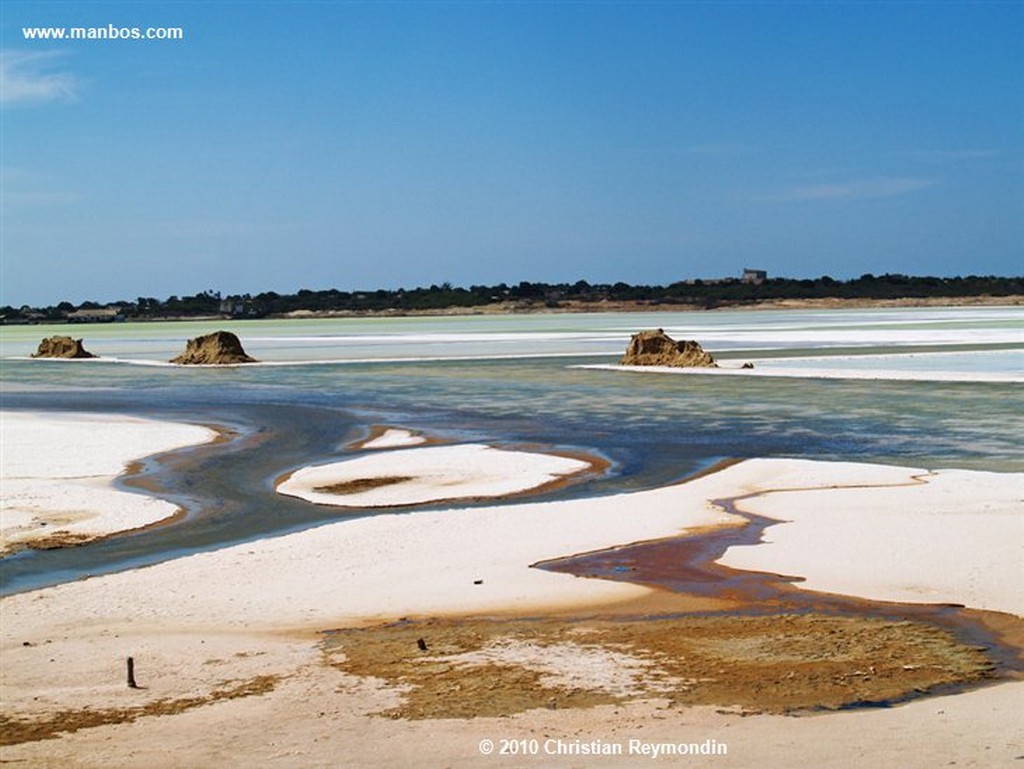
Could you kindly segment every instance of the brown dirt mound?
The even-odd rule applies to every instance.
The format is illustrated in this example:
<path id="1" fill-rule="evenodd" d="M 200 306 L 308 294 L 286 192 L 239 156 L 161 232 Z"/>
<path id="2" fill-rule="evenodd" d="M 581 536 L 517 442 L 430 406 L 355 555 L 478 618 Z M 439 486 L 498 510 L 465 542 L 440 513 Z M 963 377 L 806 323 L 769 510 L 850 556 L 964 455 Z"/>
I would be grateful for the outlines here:
<path id="1" fill-rule="evenodd" d="M 381 679 L 402 693 L 403 703 L 379 715 L 408 719 L 506 716 L 534 708 L 585 707 L 655 697 L 683 705 L 716 705 L 751 712 L 781 713 L 896 702 L 947 685 L 983 680 L 993 675 L 994 665 L 981 648 L 960 643 L 949 631 L 922 622 L 853 616 L 773 614 L 760 616 L 658 616 L 642 618 L 597 618 L 567 622 L 546 620 L 434 620 L 341 631 L 330 636 L 324 649 L 333 665 L 350 674 Z"/>
<path id="2" fill-rule="evenodd" d="M 677 341 L 668 336 L 662 329 L 642 331 L 632 336 L 624 356 L 620 361 L 620 365 L 689 367 L 718 367 L 714 358 L 701 347 L 696 341 L 688 340 Z"/>
<path id="3" fill-rule="evenodd" d="M 96 356 L 83 348 L 82 339 L 76 339 L 66 336 L 52 336 L 41 340 L 36 353 L 32 354 L 32 358 L 55 358 L 76 359 L 95 358 Z"/>
<path id="4" fill-rule="evenodd" d="M 218 331 L 210 334 L 190 339 L 183 354 L 171 359 L 171 363 L 190 365 L 223 365 L 258 362 L 245 352 L 238 337 L 234 333 L 223 331 Z"/>

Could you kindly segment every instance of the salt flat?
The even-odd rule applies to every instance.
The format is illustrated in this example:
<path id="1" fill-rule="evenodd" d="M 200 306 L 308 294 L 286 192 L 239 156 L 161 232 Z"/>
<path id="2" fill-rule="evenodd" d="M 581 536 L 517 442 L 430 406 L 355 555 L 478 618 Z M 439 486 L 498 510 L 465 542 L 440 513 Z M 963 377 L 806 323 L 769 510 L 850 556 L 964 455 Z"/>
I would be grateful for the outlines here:
<path id="1" fill-rule="evenodd" d="M 3 486 L 0 540 L 3 553 L 27 544 L 58 540 L 81 542 L 119 532 L 140 528 L 173 516 L 178 510 L 176 504 L 113 488 L 112 483 L 133 462 L 153 454 L 213 440 L 217 433 L 201 426 L 107 414 L 63 413 L 58 415 L 27 412 L 1 411 L 0 416 L 3 449 L 0 453 L 0 482 Z"/>
<path id="2" fill-rule="evenodd" d="M 66 737 L 5 747 L 4 758 L 45 766 L 137 766 L 224 765 L 329 766 L 341 755 L 375 755 L 374 766 L 401 766 L 427 728 L 432 737 L 426 754 L 452 766 L 486 766 L 476 747 L 481 735 L 566 735 L 581 728 L 606 740 L 635 735 L 677 740 L 684 734 L 728 740 L 732 757 L 714 765 L 744 766 L 756 755 L 768 766 L 799 760 L 826 766 L 846 766 L 840 747 L 867 755 L 891 755 L 894 737 L 916 767 L 957 755 L 969 767 L 983 757 L 1008 759 L 1020 752 L 1010 722 L 1024 685 L 1013 683 L 888 710 L 795 719 L 768 715 L 742 719 L 702 708 L 667 708 L 661 694 L 617 709 L 524 713 L 510 719 L 429 722 L 386 721 L 368 715 L 401 695 L 325 666 L 314 634 L 320 630 L 410 617 L 594 611 L 651 594 L 644 586 L 575 577 L 529 567 L 539 560 L 740 521 L 711 502 L 735 497 L 740 508 L 791 520 L 798 539 L 787 545 L 784 524 L 767 529 L 771 543 L 748 548 L 750 555 L 727 554 L 726 561 L 763 569 L 772 557 L 785 573 L 807 577 L 809 586 L 873 597 L 886 585 L 902 586 L 901 599 L 960 602 L 1021 613 L 1019 582 L 1004 577 L 1019 555 L 1019 475 L 790 460 L 751 460 L 680 485 L 590 499 L 377 515 L 181 558 L 158 565 L 3 598 L 3 692 L 7 714 L 24 720 L 92 709 L 154 706 L 161 700 L 211 699 L 205 706 L 82 730 Z M 971 544 L 935 557 L 928 547 L 893 550 L 894 531 L 911 532 L 924 544 L 940 529 Z M 263 694 L 224 699 L 225 686 L 257 680 L 270 682 Z M 123 659 L 135 656 L 144 690 L 123 688 Z M 411 449 L 376 454 L 400 471 Z M 112 468 L 111 457 L 91 458 L 79 466 L 97 471 Z M 77 477 L 77 465 L 69 460 L 59 471 Z M 972 580 L 945 579 L 943 573 L 976 575 Z M 958 728 L 973 719 L 981 728 Z M 906 525 L 893 522 L 905 510 Z"/>

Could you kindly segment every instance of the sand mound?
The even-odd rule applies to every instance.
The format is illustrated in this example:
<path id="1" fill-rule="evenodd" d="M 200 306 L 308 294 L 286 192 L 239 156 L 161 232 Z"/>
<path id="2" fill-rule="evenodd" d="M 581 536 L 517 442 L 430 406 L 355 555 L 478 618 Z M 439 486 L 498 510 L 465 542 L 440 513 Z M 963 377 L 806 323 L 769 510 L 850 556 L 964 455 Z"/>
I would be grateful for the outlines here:
<path id="1" fill-rule="evenodd" d="M 185 352 L 170 361 L 172 363 L 190 365 L 221 365 L 257 362 L 248 355 L 243 348 L 237 336 L 230 332 L 218 331 L 210 334 L 190 339 L 187 344 Z"/>
<path id="2" fill-rule="evenodd" d="M 67 336 L 53 336 L 43 339 L 40 343 L 36 353 L 31 356 L 35 358 L 57 358 L 76 359 L 93 358 L 98 357 L 84 349 L 81 339 L 76 340 Z"/>
<path id="3" fill-rule="evenodd" d="M 708 353 L 695 341 L 689 340 L 677 341 L 668 336 L 662 329 L 642 331 L 632 336 L 624 356 L 619 365 L 650 366 L 694 367 L 712 368 L 718 366 L 712 356 Z"/>

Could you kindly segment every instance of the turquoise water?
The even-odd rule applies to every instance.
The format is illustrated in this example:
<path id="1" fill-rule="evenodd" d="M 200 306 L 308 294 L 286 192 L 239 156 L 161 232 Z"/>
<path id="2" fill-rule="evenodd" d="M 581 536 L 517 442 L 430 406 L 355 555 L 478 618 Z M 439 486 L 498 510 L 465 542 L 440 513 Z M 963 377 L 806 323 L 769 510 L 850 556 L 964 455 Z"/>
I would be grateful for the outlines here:
<path id="1" fill-rule="evenodd" d="M 164 496 L 186 503 L 193 515 L 180 525 L 73 549 L 20 555 L 0 562 L 6 590 L 27 588 L 336 520 L 339 513 L 273 494 L 272 480 L 287 470 L 346 452 L 345 445 L 374 423 L 403 425 L 447 439 L 594 451 L 612 460 L 608 476 L 552 494 L 554 498 L 596 495 L 656 486 L 682 478 L 724 457 L 774 456 L 1023 472 L 1024 405 L 1019 381 L 943 381 L 951 372 L 1020 374 L 1024 343 L 1024 312 L 1013 308 L 954 309 L 808 312 L 773 311 L 310 320 L 0 328 L 2 406 L 9 409 L 112 411 L 233 425 L 261 440 L 194 451 L 173 468 L 153 467 L 154 482 Z M 923 372 L 923 381 L 630 374 L 577 367 L 581 364 L 615 363 L 635 330 L 661 326 L 676 337 L 696 338 L 730 364 L 754 357 L 759 367 L 883 369 Z M 211 368 L 156 366 L 181 351 L 186 338 L 218 328 L 235 331 L 249 352 L 269 365 Z M 25 360 L 43 335 L 68 332 L 84 337 L 87 349 L 124 362 Z"/>

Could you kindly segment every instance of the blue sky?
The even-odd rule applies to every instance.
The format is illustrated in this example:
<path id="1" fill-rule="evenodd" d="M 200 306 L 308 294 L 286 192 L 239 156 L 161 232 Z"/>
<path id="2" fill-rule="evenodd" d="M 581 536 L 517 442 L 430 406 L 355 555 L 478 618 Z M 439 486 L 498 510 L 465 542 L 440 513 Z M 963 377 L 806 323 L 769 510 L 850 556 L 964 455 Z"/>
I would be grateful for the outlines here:
<path id="1" fill-rule="evenodd" d="M 101 3 L 4 0 L 2 15 L 2 252 L 0 304 L 106 301 L 216 290 L 231 293 L 534 281 L 665 283 L 689 277 L 736 275 L 745 267 L 765 268 L 774 276 L 851 278 L 864 273 L 1020 275 L 1024 269 L 1024 4 L 972 2 L 856 3 L 255 2 Z M 24 40 L 22 27 L 183 27 L 181 41 Z"/>

